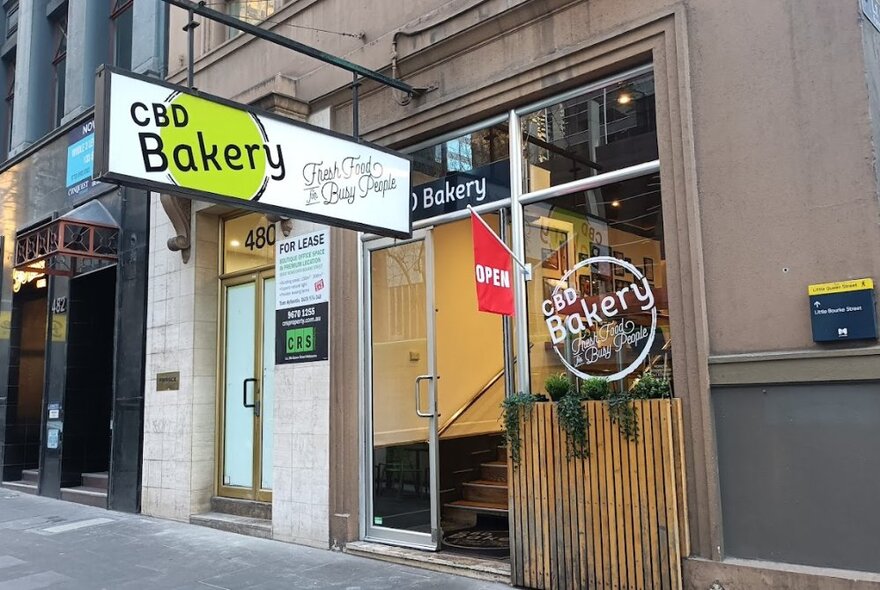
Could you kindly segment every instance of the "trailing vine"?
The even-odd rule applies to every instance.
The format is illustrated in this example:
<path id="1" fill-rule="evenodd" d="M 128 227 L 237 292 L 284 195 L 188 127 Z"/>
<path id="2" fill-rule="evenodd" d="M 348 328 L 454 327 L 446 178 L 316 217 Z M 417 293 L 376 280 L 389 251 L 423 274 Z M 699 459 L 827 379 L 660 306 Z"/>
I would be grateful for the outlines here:
<path id="1" fill-rule="evenodd" d="M 634 442 L 638 440 L 639 428 L 636 409 L 631 396 L 625 393 L 624 395 L 609 397 L 606 402 L 609 410 L 609 416 L 612 422 L 617 424 L 619 429 L 626 439 Z"/>
<path id="2" fill-rule="evenodd" d="M 573 390 L 561 398 L 557 404 L 557 410 L 560 424 L 567 434 L 567 457 L 572 458 L 585 458 L 589 456 L 588 431 L 590 424 L 584 407 L 582 403 L 583 399 L 581 395 Z"/>
<path id="3" fill-rule="evenodd" d="M 584 458 L 589 457 L 589 419 L 583 401 L 604 401 L 608 408 L 610 420 L 617 425 L 621 433 L 626 439 L 634 442 L 638 440 L 640 429 L 634 399 L 661 399 L 671 397 L 671 386 L 670 382 L 647 373 L 639 378 L 628 391 L 618 393 L 613 391 L 610 383 L 605 378 L 595 377 L 584 380 L 578 389 L 565 373 L 551 375 L 545 382 L 545 390 L 550 399 L 556 402 L 559 422 L 567 436 L 567 458 Z M 523 417 L 529 413 L 534 403 L 548 399 L 542 394 L 527 394 L 521 392 L 506 398 L 502 404 L 503 411 L 504 437 L 515 468 L 520 463 L 522 440 L 520 429 Z"/>
<path id="4" fill-rule="evenodd" d="M 519 464 L 521 456 L 521 435 L 520 428 L 522 417 L 529 414 L 532 407 L 535 402 L 535 398 L 529 394 L 520 392 L 505 398 L 502 404 L 503 413 L 504 437 L 507 446 L 514 466 L 515 467 Z"/>

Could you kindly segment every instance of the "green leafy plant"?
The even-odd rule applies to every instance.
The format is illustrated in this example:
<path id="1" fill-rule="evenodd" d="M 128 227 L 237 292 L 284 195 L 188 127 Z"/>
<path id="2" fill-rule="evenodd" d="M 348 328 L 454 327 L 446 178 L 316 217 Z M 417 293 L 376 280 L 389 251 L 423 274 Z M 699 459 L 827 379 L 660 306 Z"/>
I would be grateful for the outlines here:
<path id="1" fill-rule="evenodd" d="M 657 378 L 650 373 L 645 373 L 633 386 L 630 391 L 630 395 L 635 399 L 661 399 L 671 397 L 671 388 L 669 380 Z"/>
<path id="2" fill-rule="evenodd" d="M 506 398 L 502 403 L 503 414 L 504 436 L 505 442 L 510 454 L 514 467 L 519 464 L 521 456 L 521 437 L 520 426 L 523 416 L 527 416 L 530 412 L 532 407 L 535 402 L 535 397 L 530 394 L 520 392 Z"/>
<path id="3" fill-rule="evenodd" d="M 638 441 L 639 427 L 637 413 L 632 397 L 625 392 L 623 395 L 609 397 L 606 402 L 609 410 L 609 416 L 612 422 L 617 424 L 624 437 L 631 441 Z"/>
<path id="4" fill-rule="evenodd" d="M 560 424 L 567 434 L 567 457 L 572 458 L 585 458 L 589 456 L 588 436 L 589 422 L 585 409 L 582 403 L 583 399 L 582 394 L 573 390 L 559 400 L 557 404 L 557 411 Z"/>
<path id="5" fill-rule="evenodd" d="M 595 401 L 605 400 L 611 396 L 611 389 L 609 383 L 606 379 L 599 377 L 593 377 L 583 381 L 580 388 L 581 397 L 586 400 Z"/>
<path id="6" fill-rule="evenodd" d="M 573 385 L 567 376 L 563 373 L 561 373 L 552 375 L 545 380 L 545 389 L 552 401 L 559 401 L 569 393 L 573 389 Z"/>

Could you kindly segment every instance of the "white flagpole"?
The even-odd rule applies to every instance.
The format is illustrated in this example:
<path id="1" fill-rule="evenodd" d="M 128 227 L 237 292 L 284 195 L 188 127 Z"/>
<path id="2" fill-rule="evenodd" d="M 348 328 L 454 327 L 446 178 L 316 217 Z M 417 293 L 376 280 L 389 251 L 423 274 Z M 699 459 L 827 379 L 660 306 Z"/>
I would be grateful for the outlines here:
<path id="1" fill-rule="evenodd" d="M 526 263 L 520 260 L 480 215 L 471 205 L 467 205 L 467 209 L 472 213 L 510 255 L 513 261 L 520 267 L 522 272 L 525 276 L 525 280 L 531 280 L 532 276 L 532 267 L 530 263 Z"/>

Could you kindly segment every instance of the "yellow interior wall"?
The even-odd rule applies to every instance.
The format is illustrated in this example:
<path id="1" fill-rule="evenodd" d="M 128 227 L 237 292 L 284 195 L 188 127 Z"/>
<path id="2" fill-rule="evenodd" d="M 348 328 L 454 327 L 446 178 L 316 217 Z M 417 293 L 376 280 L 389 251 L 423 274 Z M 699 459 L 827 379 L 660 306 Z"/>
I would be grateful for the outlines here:
<path id="1" fill-rule="evenodd" d="M 436 227 L 434 231 L 436 325 L 438 379 L 438 405 L 441 426 L 503 368 L 502 316 L 478 311 L 473 265 L 473 247 L 470 218 Z M 444 433 L 445 437 L 500 431 L 500 406 L 505 391 L 502 378 Z M 498 233 L 498 215 L 485 215 L 486 222 Z"/>
<path id="2" fill-rule="evenodd" d="M 502 316 L 478 311 L 473 273 L 473 254 L 470 219 L 436 227 L 433 233 L 435 278 L 434 282 L 437 374 L 437 400 L 441 426 L 503 367 Z M 415 415 L 414 378 L 427 372 L 426 334 L 423 321 L 419 324 L 419 316 L 424 317 L 424 283 L 413 284 L 412 292 L 419 294 L 409 305 L 396 304 L 388 298 L 395 297 L 387 287 L 390 279 L 386 276 L 388 252 L 376 251 L 371 264 L 372 283 L 374 442 L 378 446 L 413 442 L 426 440 L 428 421 Z M 449 437 L 500 431 L 500 406 L 505 391 L 502 378 L 450 427 L 442 436 Z M 399 328 L 395 334 L 387 328 L 394 323 L 393 313 L 410 328 L 403 339 Z M 427 408 L 427 382 L 422 387 L 422 409 Z M 497 216 L 491 215 L 485 218 L 497 232 Z M 411 268 L 414 282 L 422 275 Z"/>

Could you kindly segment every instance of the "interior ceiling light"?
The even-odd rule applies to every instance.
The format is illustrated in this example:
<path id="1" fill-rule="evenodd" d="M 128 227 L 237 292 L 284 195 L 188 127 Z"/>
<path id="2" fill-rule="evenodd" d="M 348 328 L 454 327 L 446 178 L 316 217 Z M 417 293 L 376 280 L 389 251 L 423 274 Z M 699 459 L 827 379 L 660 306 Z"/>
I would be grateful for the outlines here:
<path id="1" fill-rule="evenodd" d="M 618 104 L 624 105 L 628 104 L 632 101 L 632 97 L 629 93 L 623 92 L 618 96 L 617 100 Z"/>
<path id="2" fill-rule="evenodd" d="M 618 200 L 614 200 L 611 204 L 612 207 L 619 207 L 620 205 L 620 201 Z"/>
<path id="3" fill-rule="evenodd" d="M 241 244 L 239 240 L 234 239 L 230 241 L 230 246 L 235 247 L 239 247 Z"/>

